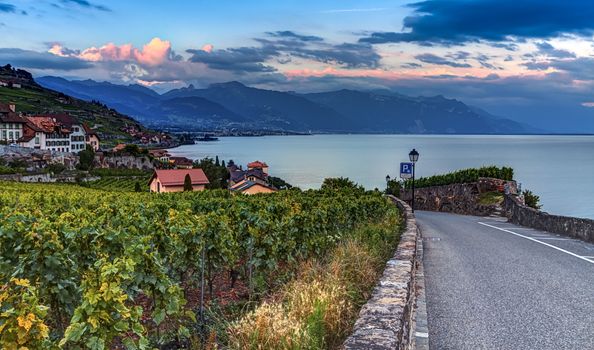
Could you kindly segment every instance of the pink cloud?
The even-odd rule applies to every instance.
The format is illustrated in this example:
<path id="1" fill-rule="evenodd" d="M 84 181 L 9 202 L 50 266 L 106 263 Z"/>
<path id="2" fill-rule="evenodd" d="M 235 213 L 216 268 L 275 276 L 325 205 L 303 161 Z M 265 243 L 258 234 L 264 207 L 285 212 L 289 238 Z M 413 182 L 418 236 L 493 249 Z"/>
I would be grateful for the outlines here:
<path id="1" fill-rule="evenodd" d="M 214 48 L 215 47 L 211 44 L 206 44 L 200 49 L 203 51 L 208 52 L 206 53 L 211 53 Z"/>
<path id="2" fill-rule="evenodd" d="M 77 57 L 84 60 L 96 62 L 101 61 L 135 61 L 142 65 L 155 66 L 163 63 L 168 60 L 171 54 L 171 42 L 155 37 L 147 44 L 143 46 L 142 50 L 135 48 L 130 44 L 117 45 L 113 43 L 106 44 L 98 48 L 92 47 L 82 50 L 81 52 L 70 50 L 57 43 L 52 45 L 48 52 L 61 57 Z"/>

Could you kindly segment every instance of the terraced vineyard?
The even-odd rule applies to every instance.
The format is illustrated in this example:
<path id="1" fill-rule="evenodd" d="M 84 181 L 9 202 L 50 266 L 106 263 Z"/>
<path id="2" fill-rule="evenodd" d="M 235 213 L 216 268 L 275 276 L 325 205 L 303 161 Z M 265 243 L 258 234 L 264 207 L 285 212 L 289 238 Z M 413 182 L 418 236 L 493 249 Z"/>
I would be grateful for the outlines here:
<path id="1" fill-rule="evenodd" d="M 60 347 L 69 349 L 148 348 L 199 348 L 203 345 L 239 348 L 257 348 L 260 341 L 269 342 L 267 348 L 311 348 L 315 343 L 324 348 L 334 347 L 347 332 L 374 281 L 374 275 L 397 240 L 398 215 L 396 210 L 380 193 L 349 189 L 309 191 L 289 190 L 270 195 L 234 196 L 226 191 L 191 192 L 172 194 L 130 193 L 97 190 L 66 185 L 0 183 L 0 348 L 50 349 Z M 269 329 L 265 336 L 278 336 L 277 343 L 262 338 L 261 328 L 249 326 L 261 321 L 272 305 L 290 326 L 279 333 Z M 270 298 L 275 294 L 284 306 L 274 306 Z M 292 291 L 309 294 L 307 300 Z M 201 294 L 205 299 L 206 309 L 201 308 Z"/>

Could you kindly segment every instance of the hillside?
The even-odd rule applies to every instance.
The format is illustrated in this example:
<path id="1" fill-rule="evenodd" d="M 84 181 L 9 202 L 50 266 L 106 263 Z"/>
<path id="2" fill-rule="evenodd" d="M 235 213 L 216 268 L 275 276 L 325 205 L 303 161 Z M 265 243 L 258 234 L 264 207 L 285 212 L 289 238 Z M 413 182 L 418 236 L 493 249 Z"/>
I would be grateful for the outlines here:
<path id="1" fill-rule="evenodd" d="M 131 117 L 122 114 L 117 111 L 98 102 L 92 102 L 92 98 L 85 100 L 73 97 L 67 93 L 51 90 L 38 84 L 28 72 L 14 69 L 9 66 L 0 67 L 0 81 L 8 81 L 14 84 L 20 84 L 21 88 L 0 86 L 0 102 L 14 102 L 18 112 L 29 113 L 68 113 L 97 131 L 104 145 L 109 145 L 121 142 L 129 142 L 137 140 L 140 135 L 153 133 Z"/>
<path id="2" fill-rule="evenodd" d="M 483 110 L 467 105 L 460 101 L 439 96 L 431 97 L 409 97 L 389 91 L 373 92 L 346 90 L 307 94 L 275 91 L 249 87 L 237 82 L 213 84 L 207 88 L 198 89 L 191 86 L 173 90 L 161 95 L 149 89 L 136 85 L 127 86 L 89 81 L 73 81 L 52 77 L 43 77 L 38 79 L 41 85 L 89 100 L 95 99 L 133 116 L 146 125 L 161 127 L 176 127 L 190 130 L 243 129 L 278 130 L 307 132 L 386 133 L 496 134 L 512 134 L 534 132 L 533 128 L 508 119 L 496 117 Z"/>

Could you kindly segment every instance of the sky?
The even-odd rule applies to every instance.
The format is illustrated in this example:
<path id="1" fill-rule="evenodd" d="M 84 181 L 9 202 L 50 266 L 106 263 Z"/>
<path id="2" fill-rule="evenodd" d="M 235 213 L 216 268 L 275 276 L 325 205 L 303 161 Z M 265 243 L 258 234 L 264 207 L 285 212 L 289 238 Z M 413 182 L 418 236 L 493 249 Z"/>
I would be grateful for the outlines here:
<path id="1" fill-rule="evenodd" d="M 0 0 L 0 63 L 29 70 L 36 76 L 54 75 L 72 79 L 91 79 L 123 84 L 140 84 L 161 92 L 190 85 L 205 87 L 212 83 L 236 80 L 250 86 L 287 91 L 311 92 L 342 89 L 389 90 L 408 95 L 444 95 L 484 109 L 495 115 L 529 123 L 542 129 L 559 132 L 594 132 L 594 2 L 581 0 L 431 0 L 414 2 L 402 0 L 285 0 L 281 1 L 193 0 L 129 0 Z"/>

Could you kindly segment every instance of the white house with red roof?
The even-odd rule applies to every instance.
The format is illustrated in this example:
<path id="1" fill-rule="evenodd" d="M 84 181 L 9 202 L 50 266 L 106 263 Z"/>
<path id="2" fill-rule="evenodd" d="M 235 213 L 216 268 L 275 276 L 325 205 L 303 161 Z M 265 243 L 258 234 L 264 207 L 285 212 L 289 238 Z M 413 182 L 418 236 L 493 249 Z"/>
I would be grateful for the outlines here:
<path id="1" fill-rule="evenodd" d="M 186 175 L 190 176 L 193 191 L 203 191 L 210 182 L 202 169 L 158 169 L 154 171 L 153 175 L 149 181 L 149 187 L 151 192 L 159 193 L 178 192 L 184 191 L 184 184 Z"/>

